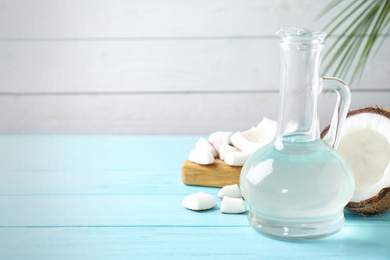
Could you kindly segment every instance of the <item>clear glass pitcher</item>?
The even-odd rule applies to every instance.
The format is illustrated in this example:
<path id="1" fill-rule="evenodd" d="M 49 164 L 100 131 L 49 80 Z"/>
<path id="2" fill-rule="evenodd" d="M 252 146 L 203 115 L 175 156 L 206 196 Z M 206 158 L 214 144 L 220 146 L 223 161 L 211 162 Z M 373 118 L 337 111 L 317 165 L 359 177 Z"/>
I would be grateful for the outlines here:
<path id="1" fill-rule="evenodd" d="M 309 239 L 325 237 L 339 231 L 343 226 L 345 221 L 343 211 L 344 207 L 351 199 L 354 189 L 354 180 L 352 171 L 343 159 L 335 153 L 339 140 L 341 130 L 350 102 L 350 93 L 348 87 L 341 80 L 333 78 L 323 78 L 319 77 L 321 55 L 324 45 L 325 33 L 292 27 L 281 27 L 277 33 L 280 37 L 281 57 L 281 71 L 280 104 L 277 133 L 273 141 L 255 152 L 248 160 L 242 170 L 240 178 L 240 185 L 242 192 L 250 207 L 248 218 L 249 222 L 253 228 L 267 235 L 284 239 Z M 330 129 L 329 139 L 325 141 L 320 139 L 320 133 L 317 106 L 318 97 L 324 88 L 338 92 L 338 98 Z"/>

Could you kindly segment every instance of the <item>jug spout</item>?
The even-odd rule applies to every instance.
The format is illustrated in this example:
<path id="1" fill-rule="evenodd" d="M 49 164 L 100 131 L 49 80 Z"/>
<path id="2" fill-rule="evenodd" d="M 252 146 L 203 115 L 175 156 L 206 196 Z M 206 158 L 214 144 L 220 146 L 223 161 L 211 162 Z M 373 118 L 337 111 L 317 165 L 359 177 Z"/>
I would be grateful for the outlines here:
<path id="1" fill-rule="evenodd" d="M 324 41 L 326 34 L 322 32 L 284 26 L 280 28 L 276 34 L 281 37 L 280 43 L 281 51 L 281 65 L 280 98 L 277 138 L 282 138 L 287 135 L 291 135 L 298 136 L 308 141 L 319 139 L 320 132 L 318 119 L 317 104 L 318 97 L 321 91 L 320 70 L 321 52 L 324 46 Z"/>
<path id="2" fill-rule="evenodd" d="M 295 27 L 283 26 L 275 33 L 280 36 L 281 58 L 281 67 L 280 98 L 277 136 L 277 140 L 282 141 L 312 141 L 320 138 L 320 134 L 318 112 L 318 97 L 323 89 L 332 90 L 336 92 L 338 97 L 329 132 L 326 139 L 333 149 L 337 148 L 342 126 L 349 107 L 351 96 L 348 87 L 342 80 L 328 77 L 320 78 L 321 53 L 325 46 L 324 41 L 326 36 L 325 32 L 304 29 Z"/>
<path id="3" fill-rule="evenodd" d="M 307 48 L 322 48 L 326 37 L 326 33 L 321 31 L 310 30 L 291 26 L 281 26 L 275 34 L 281 38 L 281 43 L 290 44 L 289 48 L 294 48 L 300 50 Z"/>

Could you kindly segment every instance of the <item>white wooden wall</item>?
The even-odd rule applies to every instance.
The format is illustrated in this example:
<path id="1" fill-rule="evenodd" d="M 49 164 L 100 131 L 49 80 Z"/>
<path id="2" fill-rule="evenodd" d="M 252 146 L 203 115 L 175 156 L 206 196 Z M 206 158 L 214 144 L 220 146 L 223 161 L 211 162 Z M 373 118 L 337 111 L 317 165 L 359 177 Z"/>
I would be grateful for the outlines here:
<path id="1" fill-rule="evenodd" d="M 330 1 L 296 0 L 77 0 L 0 0 L 0 133 L 47 134 L 207 134 L 217 130 L 245 130 L 259 122 L 263 116 L 276 119 L 278 106 L 279 70 L 279 48 L 274 33 L 280 25 L 292 25 L 321 30 L 329 18 L 314 21 L 319 12 Z M 388 36 L 378 54 L 370 61 L 359 85 L 352 85 L 352 109 L 374 104 L 390 106 L 390 41 Z M 322 125 L 327 124 L 333 110 L 333 95 L 328 95 L 321 99 L 321 111 Z"/>

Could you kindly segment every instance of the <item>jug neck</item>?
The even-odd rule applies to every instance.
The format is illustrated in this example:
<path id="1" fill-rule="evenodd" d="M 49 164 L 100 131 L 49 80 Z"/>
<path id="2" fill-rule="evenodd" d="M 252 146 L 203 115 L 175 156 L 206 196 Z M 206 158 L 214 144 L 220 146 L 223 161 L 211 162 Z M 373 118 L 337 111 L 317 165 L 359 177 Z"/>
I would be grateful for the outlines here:
<path id="1" fill-rule="evenodd" d="M 287 35 L 282 35 L 281 45 L 281 69 L 280 96 L 278 125 L 276 139 L 293 142 L 312 141 L 320 138 L 319 122 L 317 105 L 321 86 L 319 71 L 320 71 L 321 51 L 324 45 L 323 42 L 324 34 L 319 35 L 306 30 L 307 31 L 299 31 L 298 34 L 291 33 Z"/>

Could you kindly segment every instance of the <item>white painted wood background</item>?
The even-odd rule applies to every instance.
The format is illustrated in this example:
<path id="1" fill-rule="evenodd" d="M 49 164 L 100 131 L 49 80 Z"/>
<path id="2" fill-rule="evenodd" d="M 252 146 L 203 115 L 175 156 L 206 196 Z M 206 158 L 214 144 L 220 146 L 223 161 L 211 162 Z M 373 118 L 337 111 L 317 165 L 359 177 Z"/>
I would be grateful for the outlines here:
<path id="1" fill-rule="evenodd" d="M 43 134 L 208 134 L 217 130 L 245 130 L 258 123 L 264 115 L 276 120 L 278 105 L 279 71 L 279 48 L 274 33 L 280 25 L 292 25 L 321 30 L 328 21 L 329 17 L 314 21 L 320 11 L 329 1 L 311 0 L 148 0 L 0 0 L 0 133 Z M 374 104 L 390 106 L 390 42 L 388 34 L 384 43 L 378 54 L 370 61 L 359 85 L 352 85 L 352 109 Z M 327 125 L 333 110 L 334 96 L 328 95 L 321 99 L 321 126 Z"/>

